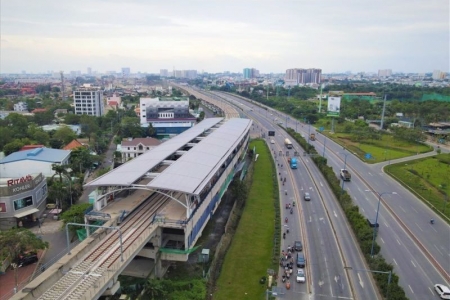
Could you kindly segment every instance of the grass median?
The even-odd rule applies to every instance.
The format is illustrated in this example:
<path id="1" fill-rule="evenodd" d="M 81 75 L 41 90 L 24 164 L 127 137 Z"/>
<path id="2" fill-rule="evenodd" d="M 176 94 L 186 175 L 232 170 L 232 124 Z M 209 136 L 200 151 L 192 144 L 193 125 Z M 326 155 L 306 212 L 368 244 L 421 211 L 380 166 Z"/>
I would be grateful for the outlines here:
<path id="1" fill-rule="evenodd" d="M 258 299 L 262 297 L 267 286 L 259 283 L 260 278 L 267 275 L 267 268 L 273 268 L 272 262 L 276 214 L 274 204 L 274 194 L 276 187 L 276 181 L 274 167 L 269 150 L 264 141 L 256 140 L 250 143 L 249 150 L 256 146 L 256 151 L 259 156 L 253 167 L 250 180 L 249 193 L 240 221 L 231 245 L 226 255 L 214 294 L 214 299 Z"/>

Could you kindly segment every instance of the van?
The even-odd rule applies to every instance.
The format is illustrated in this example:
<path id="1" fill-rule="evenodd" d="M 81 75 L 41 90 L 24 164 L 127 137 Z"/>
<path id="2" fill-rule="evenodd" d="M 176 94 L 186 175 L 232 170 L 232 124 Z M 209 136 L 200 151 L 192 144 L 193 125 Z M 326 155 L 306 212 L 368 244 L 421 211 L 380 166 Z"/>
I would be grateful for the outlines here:
<path id="1" fill-rule="evenodd" d="M 297 253 L 297 267 L 302 268 L 304 268 L 306 264 L 306 261 L 303 253 Z"/>

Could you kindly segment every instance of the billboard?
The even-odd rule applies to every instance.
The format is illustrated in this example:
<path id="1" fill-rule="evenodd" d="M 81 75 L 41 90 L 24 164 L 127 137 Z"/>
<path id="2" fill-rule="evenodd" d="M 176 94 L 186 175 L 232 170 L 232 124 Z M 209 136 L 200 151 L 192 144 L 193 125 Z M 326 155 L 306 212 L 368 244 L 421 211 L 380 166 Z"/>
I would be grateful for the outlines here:
<path id="1" fill-rule="evenodd" d="M 333 116 L 338 117 L 340 112 L 341 97 L 328 97 L 328 103 L 327 116 Z"/>

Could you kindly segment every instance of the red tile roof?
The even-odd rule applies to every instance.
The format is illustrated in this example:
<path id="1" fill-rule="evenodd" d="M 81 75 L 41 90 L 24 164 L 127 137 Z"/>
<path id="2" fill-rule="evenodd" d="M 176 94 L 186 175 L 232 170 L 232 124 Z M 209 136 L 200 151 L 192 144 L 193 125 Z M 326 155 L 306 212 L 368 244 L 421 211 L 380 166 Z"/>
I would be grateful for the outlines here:
<path id="1" fill-rule="evenodd" d="M 85 147 L 86 146 L 78 141 L 79 140 L 74 139 L 74 140 L 70 142 L 70 143 L 63 147 L 63 150 L 70 150 L 81 147 Z"/>
<path id="2" fill-rule="evenodd" d="M 32 150 L 30 149 L 42 148 L 46 146 L 43 145 L 25 145 L 18 151 Z"/>

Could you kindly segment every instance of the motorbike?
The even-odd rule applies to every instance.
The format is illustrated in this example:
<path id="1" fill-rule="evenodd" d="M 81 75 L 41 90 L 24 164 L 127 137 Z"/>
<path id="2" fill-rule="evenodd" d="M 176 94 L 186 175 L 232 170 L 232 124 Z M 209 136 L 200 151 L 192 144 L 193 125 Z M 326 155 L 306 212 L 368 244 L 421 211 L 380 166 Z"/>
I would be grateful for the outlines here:
<path id="1" fill-rule="evenodd" d="M 431 224 L 434 224 L 435 222 L 434 218 L 433 220 L 432 218 L 430 221 Z"/>
<path id="2" fill-rule="evenodd" d="M 285 195 L 287 195 L 287 190 L 285 190 Z"/>
<path id="3" fill-rule="evenodd" d="M 286 280 L 286 276 L 284 275 L 282 275 L 282 282 L 284 283 Z"/>
<path id="4" fill-rule="evenodd" d="M 285 220 L 285 223 L 288 223 L 288 218 L 286 216 Z"/>
<path id="5" fill-rule="evenodd" d="M 284 232 L 283 235 L 283 239 L 285 239 L 286 234 Z"/>
<path id="6" fill-rule="evenodd" d="M 293 214 L 293 209 L 291 207 L 290 214 Z"/>
<path id="7" fill-rule="evenodd" d="M 292 206 L 295 207 L 295 201 L 293 201 Z"/>

